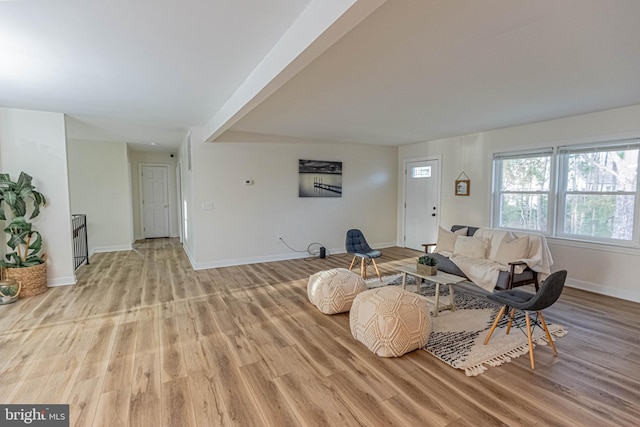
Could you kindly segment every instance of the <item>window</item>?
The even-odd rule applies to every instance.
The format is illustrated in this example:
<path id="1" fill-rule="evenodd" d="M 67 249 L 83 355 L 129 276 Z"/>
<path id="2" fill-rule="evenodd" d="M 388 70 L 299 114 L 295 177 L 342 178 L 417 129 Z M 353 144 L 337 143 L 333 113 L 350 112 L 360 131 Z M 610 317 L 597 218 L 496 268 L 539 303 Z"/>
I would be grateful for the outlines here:
<path id="1" fill-rule="evenodd" d="M 494 180 L 496 189 L 494 203 L 494 222 L 498 227 L 531 230 L 546 233 L 549 228 L 549 207 L 551 172 L 552 149 L 542 151 L 514 154 L 504 154 L 496 155 L 494 159 Z"/>
<path id="2" fill-rule="evenodd" d="M 412 167 L 411 172 L 411 177 L 414 178 L 427 178 L 431 177 L 431 166 L 421 166 L 417 167 Z"/>
<path id="3" fill-rule="evenodd" d="M 628 244 L 638 240 L 638 212 L 640 200 L 638 185 L 638 168 L 640 152 L 640 140 L 625 140 L 582 146 L 567 146 L 529 152 L 509 153 L 499 153 L 494 156 L 494 167 L 493 222 L 497 227 L 537 231 L 548 235 L 583 240 Z"/>
<path id="4" fill-rule="evenodd" d="M 637 181 L 639 145 L 635 143 L 600 147 L 588 147 L 582 148 L 562 147 L 559 151 L 559 158 L 562 184 L 559 188 L 559 235 L 629 241 L 633 239 L 634 222 L 638 189 Z"/>

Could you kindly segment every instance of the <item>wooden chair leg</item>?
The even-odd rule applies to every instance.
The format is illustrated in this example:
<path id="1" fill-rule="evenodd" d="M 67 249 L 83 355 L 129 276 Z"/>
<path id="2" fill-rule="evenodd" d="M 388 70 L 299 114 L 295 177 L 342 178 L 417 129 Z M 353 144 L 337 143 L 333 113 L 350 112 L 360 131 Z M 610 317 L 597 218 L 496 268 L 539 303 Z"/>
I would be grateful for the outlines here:
<path id="1" fill-rule="evenodd" d="M 508 324 L 506 332 L 507 336 L 508 335 L 512 326 L 513 319 L 515 314 L 515 308 L 512 308 L 510 312 Z"/>
<path id="2" fill-rule="evenodd" d="M 531 368 L 535 370 L 534 362 L 533 345 L 532 338 L 532 334 L 530 317 L 529 313 L 525 311 L 526 319 L 527 332 L 529 349 Z"/>
<path id="3" fill-rule="evenodd" d="M 549 330 L 543 316 L 541 311 L 538 311 L 538 317 L 546 334 L 547 338 L 555 356 L 557 356 L 557 351 L 553 340 Z"/>
<path id="4" fill-rule="evenodd" d="M 366 262 L 364 257 L 362 258 L 361 259 L 361 277 L 366 280 Z"/>
<path id="5" fill-rule="evenodd" d="M 376 260 L 372 258 L 371 260 L 375 269 L 376 272 L 379 278 L 380 282 L 382 282 L 381 276 L 376 263 L 375 261 Z"/>
<path id="6" fill-rule="evenodd" d="M 484 341 L 484 345 L 487 345 L 493 333 L 497 326 L 499 321 L 503 315 L 507 307 L 505 304 L 500 310 L 497 316 L 496 317 L 494 322 L 486 337 Z"/>
<path id="7" fill-rule="evenodd" d="M 357 257 L 355 256 L 354 256 L 351 262 L 349 269 L 349 271 L 351 271 L 355 263 Z"/>

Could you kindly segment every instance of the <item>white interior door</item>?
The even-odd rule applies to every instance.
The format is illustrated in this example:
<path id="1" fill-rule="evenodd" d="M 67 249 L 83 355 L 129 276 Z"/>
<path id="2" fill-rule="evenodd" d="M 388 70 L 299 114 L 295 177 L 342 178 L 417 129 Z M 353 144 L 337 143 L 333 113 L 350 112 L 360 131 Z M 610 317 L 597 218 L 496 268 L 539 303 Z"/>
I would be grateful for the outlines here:
<path id="1" fill-rule="evenodd" d="M 422 243 L 436 243 L 437 237 L 439 198 L 439 160 L 410 161 L 406 163 L 405 178 L 405 225 L 404 246 L 412 249 L 423 250 Z"/>
<path id="2" fill-rule="evenodd" d="M 142 201 L 142 217 L 143 237 L 148 238 L 169 237 L 169 213 L 168 190 L 168 166 L 164 165 L 155 166 L 141 165 Z"/>

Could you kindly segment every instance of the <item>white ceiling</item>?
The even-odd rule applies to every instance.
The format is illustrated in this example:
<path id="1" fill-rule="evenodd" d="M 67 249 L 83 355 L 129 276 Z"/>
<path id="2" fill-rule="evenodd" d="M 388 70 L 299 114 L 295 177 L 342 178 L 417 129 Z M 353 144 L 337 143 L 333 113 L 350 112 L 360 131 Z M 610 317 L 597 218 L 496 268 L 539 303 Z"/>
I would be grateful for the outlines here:
<path id="1" fill-rule="evenodd" d="M 534 1 L 474 0 L 378 0 L 383 5 L 372 13 L 367 11 L 338 37 L 297 68 L 281 63 L 280 82 L 267 94 L 232 110 L 233 114 L 210 131 L 230 130 L 217 140 L 231 140 L 230 135 L 249 132 L 255 140 L 284 136 L 296 139 L 395 145 L 476 132 L 640 103 L 640 24 L 640 0 L 538 0 Z M 155 141 L 163 148 L 176 148 L 190 126 L 205 126 L 232 101 L 257 72 L 262 61 L 286 41 L 287 33 L 309 6 L 322 0 L 275 0 L 264 2 L 245 0 L 150 0 L 95 2 L 70 0 L 54 2 L 38 1 L 0 2 L 0 106 L 62 112 L 69 115 L 69 137 L 126 141 L 144 147 Z M 349 4 L 355 0 L 323 0 L 324 4 Z"/>

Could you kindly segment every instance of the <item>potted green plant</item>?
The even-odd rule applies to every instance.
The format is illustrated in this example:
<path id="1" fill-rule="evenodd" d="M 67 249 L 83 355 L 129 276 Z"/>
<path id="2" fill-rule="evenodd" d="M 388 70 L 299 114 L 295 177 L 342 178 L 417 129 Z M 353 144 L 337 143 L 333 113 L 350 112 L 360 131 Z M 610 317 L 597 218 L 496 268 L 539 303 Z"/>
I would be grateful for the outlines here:
<path id="1" fill-rule="evenodd" d="M 437 274 L 437 265 L 438 261 L 435 257 L 428 255 L 423 255 L 418 258 L 416 272 L 423 275 L 428 275 L 432 276 Z"/>
<path id="2" fill-rule="evenodd" d="M 20 296 L 25 297 L 36 295 L 47 290 L 45 256 L 41 255 L 42 245 L 42 238 L 40 233 L 34 229 L 29 221 L 38 216 L 40 212 L 40 207 L 46 205 L 46 198 L 32 186 L 32 177 L 25 172 L 21 172 L 18 178 L 14 183 L 9 174 L 0 174 L 0 221 L 8 222 L 4 230 L 7 234 L 7 246 L 13 251 L 6 253 L 4 260 L 0 260 L 4 278 L 17 280 L 22 288 Z"/>

